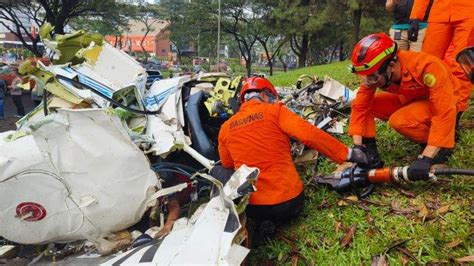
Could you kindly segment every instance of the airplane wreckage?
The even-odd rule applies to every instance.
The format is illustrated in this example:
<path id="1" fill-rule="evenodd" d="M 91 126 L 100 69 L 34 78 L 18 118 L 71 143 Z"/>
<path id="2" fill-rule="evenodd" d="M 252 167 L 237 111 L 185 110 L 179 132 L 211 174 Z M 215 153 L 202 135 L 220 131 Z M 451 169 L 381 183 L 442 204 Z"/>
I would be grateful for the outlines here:
<path id="1" fill-rule="evenodd" d="M 44 87 L 42 103 L 17 122 L 17 130 L 0 133 L 0 231 L 0 256 L 16 249 L 20 245 L 50 245 L 34 261 L 50 255 L 65 258 L 95 258 L 94 264 L 114 265 L 147 263 L 160 264 L 240 264 L 249 252 L 244 212 L 250 192 L 255 191 L 254 184 L 258 178 L 259 169 L 245 165 L 236 170 L 225 186 L 210 172 L 218 160 L 217 136 L 220 125 L 239 109 L 238 96 L 242 81 L 241 77 L 231 77 L 223 73 L 201 73 L 154 81 L 150 87 L 146 86 L 147 74 L 144 68 L 130 56 L 105 42 L 101 35 L 78 31 L 71 34 L 51 36 L 52 27 L 47 23 L 39 30 L 42 40 L 52 53 L 52 65 L 46 66 L 40 61 L 23 63 L 19 68 L 19 73 L 33 78 Z M 345 117 L 341 110 L 348 108 L 356 93 L 329 77 L 320 80 L 310 76 L 303 76 L 298 80 L 296 88 L 279 90 L 284 102 L 294 111 L 318 127 L 333 133 L 341 133 Z M 164 216 L 161 209 L 169 195 L 189 189 L 191 201 L 201 204 L 189 215 L 176 220 L 171 233 L 138 246 L 133 241 L 145 233 L 126 230 L 151 212 L 158 215 L 159 225 L 145 232 L 152 236 L 163 226 Z M 317 159 L 317 153 L 296 142 L 291 147 L 296 162 L 304 165 Z M 184 182 L 165 188 L 161 187 L 165 171 L 187 177 Z M 67 243 L 63 249 L 51 251 L 52 243 Z M 205 198 L 202 191 L 209 194 Z"/>

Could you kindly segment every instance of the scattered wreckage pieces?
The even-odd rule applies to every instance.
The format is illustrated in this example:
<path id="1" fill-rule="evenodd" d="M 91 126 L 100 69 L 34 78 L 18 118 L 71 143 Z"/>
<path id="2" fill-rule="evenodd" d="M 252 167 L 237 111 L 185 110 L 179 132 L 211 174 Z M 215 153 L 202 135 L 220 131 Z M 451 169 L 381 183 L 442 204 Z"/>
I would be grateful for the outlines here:
<path id="1" fill-rule="evenodd" d="M 218 179 L 206 174 L 198 174 L 198 176 L 212 183 L 215 188 L 213 195 L 209 202 L 201 205 L 189 219 L 184 217 L 176 221 L 171 232 L 166 236 L 130 250 L 102 264 L 103 265 L 138 264 L 145 263 L 159 263 L 163 265 L 178 264 L 230 265 L 240 265 L 250 250 L 240 245 L 242 240 L 239 236 L 240 229 L 246 225 L 240 223 L 240 215 L 244 213 L 238 211 L 232 199 L 243 196 L 241 203 L 247 204 L 247 195 L 255 190 L 252 184 L 256 181 L 259 171 L 258 169 L 243 165 L 233 174 L 224 187 Z"/>
<path id="2" fill-rule="evenodd" d="M 346 115 L 340 111 L 351 105 L 356 93 L 337 81 L 327 76 L 323 80 L 303 74 L 298 80 L 296 88 L 286 89 L 288 88 L 276 88 L 283 101 L 291 110 L 312 124 L 325 131 L 336 134 L 344 134 L 343 126 L 346 122 Z M 318 152 L 309 150 L 301 143 L 293 142 L 291 149 L 295 163 L 303 166 L 307 166 L 317 160 L 318 156 Z M 302 85 L 302 80 L 310 79 L 310 83 Z"/>
<path id="3" fill-rule="evenodd" d="M 146 72 L 132 57 L 104 42 L 102 35 L 80 31 L 63 35 L 55 35 L 54 39 L 50 36 L 53 28 L 50 24 L 44 24 L 40 30 L 40 35 L 47 48 L 53 51 L 53 61 L 54 65 L 46 66 L 39 61 L 34 63 L 26 62 L 19 67 L 19 72 L 24 75 L 29 75 L 39 82 L 50 96 L 44 98 L 44 102 L 17 123 L 18 129 L 60 108 L 80 109 L 97 108 L 108 108 L 114 102 L 135 110 L 143 110 L 143 95 L 145 90 Z M 125 125 L 134 133 L 142 133 L 146 123 L 146 116 L 130 112 L 122 117 Z M 115 108 L 122 114 L 126 111 Z"/>

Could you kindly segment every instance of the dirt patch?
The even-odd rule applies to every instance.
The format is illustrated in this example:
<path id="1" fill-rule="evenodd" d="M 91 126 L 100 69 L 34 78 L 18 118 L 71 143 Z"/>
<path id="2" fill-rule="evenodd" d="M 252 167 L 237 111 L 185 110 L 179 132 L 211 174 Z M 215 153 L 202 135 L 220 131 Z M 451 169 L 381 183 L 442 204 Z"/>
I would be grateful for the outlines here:
<path id="1" fill-rule="evenodd" d="M 15 124 L 18 119 L 20 118 L 12 117 L 5 117 L 5 118 L 0 120 L 0 132 L 4 132 L 10 130 L 15 130 L 16 128 Z"/>

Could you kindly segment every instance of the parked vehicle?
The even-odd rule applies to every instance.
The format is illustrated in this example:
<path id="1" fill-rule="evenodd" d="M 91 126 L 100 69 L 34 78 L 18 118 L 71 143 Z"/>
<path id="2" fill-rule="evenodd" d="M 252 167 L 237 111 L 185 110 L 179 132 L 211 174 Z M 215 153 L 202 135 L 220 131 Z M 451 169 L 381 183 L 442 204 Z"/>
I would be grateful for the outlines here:
<path id="1" fill-rule="evenodd" d="M 179 66 L 181 65 L 173 65 L 170 67 L 170 71 L 175 72 L 180 72 L 184 70 Z"/>
<path id="2" fill-rule="evenodd" d="M 154 81 L 160 80 L 164 78 L 159 70 L 154 70 L 154 69 L 152 70 L 146 70 L 147 74 L 148 74 L 146 83 L 146 87 L 149 88 L 150 88 Z"/>
<path id="3" fill-rule="evenodd" d="M 160 70 L 162 68 L 160 63 L 159 62 L 149 61 L 148 62 L 143 64 L 143 66 L 145 69 L 154 70 Z"/>

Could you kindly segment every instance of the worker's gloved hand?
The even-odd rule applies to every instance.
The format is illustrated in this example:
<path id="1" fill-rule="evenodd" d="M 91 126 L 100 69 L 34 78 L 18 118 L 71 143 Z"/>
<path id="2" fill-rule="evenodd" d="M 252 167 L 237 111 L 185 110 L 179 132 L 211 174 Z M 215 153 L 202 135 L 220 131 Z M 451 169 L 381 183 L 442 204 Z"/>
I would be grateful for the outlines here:
<path id="1" fill-rule="evenodd" d="M 366 149 L 364 146 L 360 145 L 354 145 L 353 147 L 349 149 L 348 159 L 347 161 L 360 164 L 363 166 L 367 166 L 368 164 L 368 158 L 366 154 Z"/>
<path id="2" fill-rule="evenodd" d="M 432 163 L 432 158 L 420 155 L 410 166 L 408 169 L 408 178 L 413 181 L 424 180 L 428 180 L 429 178 L 429 174 Z"/>
<path id="3" fill-rule="evenodd" d="M 414 19 L 410 21 L 410 24 L 408 32 L 408 40 L 414 42 L 416 42 L 418 39 L 419 25 L 419 21 L 418 19 Z"/>

